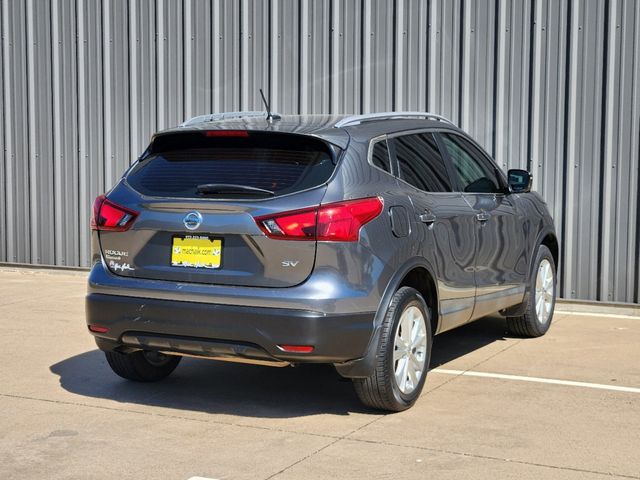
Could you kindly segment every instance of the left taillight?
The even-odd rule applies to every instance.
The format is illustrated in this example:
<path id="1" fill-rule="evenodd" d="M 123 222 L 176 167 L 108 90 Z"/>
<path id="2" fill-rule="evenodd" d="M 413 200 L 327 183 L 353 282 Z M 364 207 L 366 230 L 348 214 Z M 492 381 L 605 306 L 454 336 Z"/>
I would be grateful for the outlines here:
<path id="1" fill-rule="evenodd" d="M 92 230 L 111 231 L 117 231 L 121 232 L 129 229 L 138 215 L 138 212 L 117 204 L 107 199 L 105 195 L 100 195 L 95 200 L 93 206 L 92 215 L 90 223 Z"/>
<path id="2" fill-rule="evenodd" d="M 359 234 L 361 227 L 375 218 L 383 211 L 383 200 L 378 197 L 371 197 L 362 199 L 326 204 L 319 207 L 256 217 L 256 222 L 263 232 L 270 238 L 284 240 L 306 240 L 354 242 L 359 240 Z"/>

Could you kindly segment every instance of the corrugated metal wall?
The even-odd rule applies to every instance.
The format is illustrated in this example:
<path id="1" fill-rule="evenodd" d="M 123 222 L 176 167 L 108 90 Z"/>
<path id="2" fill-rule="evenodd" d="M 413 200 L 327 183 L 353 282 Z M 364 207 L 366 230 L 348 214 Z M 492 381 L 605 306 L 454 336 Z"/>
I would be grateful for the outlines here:
<path id="1" fill-rule="evenodd" d="M 564 297 L 638 302 L 640 282 L 639 171 L 640 2 L 632 0 L 394 0 L 212 0 L 1 0 L 0 101 L 0 261 L 64 265 L 88 265 L 88 212 L 94 196 L 108 189 L 143 148 L 151 133 L 201 113 L 261 108 L 258 88 L 267 90 L 277 111 L 284 113 L 344 112 L 353 113 L 392 110 L 429 110 L 452 118 L 492 152 L 503 167 L 529 167 L 535 175 L 535 186 L 550 203 L 563 242 L 562 291 Z"/>

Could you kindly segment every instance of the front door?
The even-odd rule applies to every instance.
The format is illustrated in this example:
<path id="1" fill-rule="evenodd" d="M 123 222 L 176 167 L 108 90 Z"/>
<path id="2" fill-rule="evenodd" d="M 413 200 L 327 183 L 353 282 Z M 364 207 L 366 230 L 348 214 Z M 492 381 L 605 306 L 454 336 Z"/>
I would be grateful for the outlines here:
<path id="1" fill-rule="evenodd" d="M 526 218 L 519 213 L 513 196 L 509 194 L 505 180 L 491 160 L 471 142 L 460 135 L 449 133 L 442 133 L 440 137 L 456 173 L 457 186 L 467 203 L 473 210 L 476 222 L 476 239 L 475 278 L 477 289 L 476 303 L 472 318 L 478 318 L 518 303 L 522 300 L 528 275 Z"/>

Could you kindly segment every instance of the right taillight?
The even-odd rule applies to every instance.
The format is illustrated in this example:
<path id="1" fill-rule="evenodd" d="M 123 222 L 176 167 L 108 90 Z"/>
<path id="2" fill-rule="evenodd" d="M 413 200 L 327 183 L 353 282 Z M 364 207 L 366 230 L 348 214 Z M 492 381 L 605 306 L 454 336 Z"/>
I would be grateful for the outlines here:
<path id="1" fill-rule="evenodd" d="M 119 205 L 107 199 L 105 195 L 100 195 L 94 201 L 90 225 L 92 230 L 119 231 L 125 231 L 129 229 L 138 215 L 138 212 Z"/>
<path id="2" fill-rule="evenodd" d="M 255 219 L 258 225 L 267 236 L 271 238 L 285 240 L 306 240 L 354 242 L 359 240 L 359 232 L 361 227 L 375 218 L 383 211 L 383 201 L 379 196 L 361 199 L 327 204 L 319 207 L 258 217 Z"/>

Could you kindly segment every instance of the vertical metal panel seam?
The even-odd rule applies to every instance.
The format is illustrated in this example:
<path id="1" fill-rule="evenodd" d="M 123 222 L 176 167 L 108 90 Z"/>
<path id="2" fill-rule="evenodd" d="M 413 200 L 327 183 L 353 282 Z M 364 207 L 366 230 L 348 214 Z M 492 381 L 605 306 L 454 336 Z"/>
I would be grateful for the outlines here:
<path id="1" fill-rule="evenodd" d="M 333 113 L 333 100 L 334 80 L 333 64 L 334 58 L 334 36 L 335 32 L 334 21 L 334 0 L 328 0 L 329 9 L 328 14 L 329 21 L 328 28 L 328 94 L 328 113 Z"/>
<path id="2" fill-rule="evenodd" d="M 459 33 L 460 37 L 459 42 L 459 65 L 458 80 L 459 78 L 458 87 L 458 120 L 457 125 L 461 128 L 463 128 L 463 105 L 465 77 L 466 74 L 464 62 L 465 48 L 465 28 L 466 0 L 460 0 L 460 4 Z"/>
<path id="3" fill-rule="evenodd" d="M 635 99 L 634 104 L 636 104 L 638 92 L 640 89 L 640 79 L 637 74 L 640 67 L 640 51 L 638 39 L 640 36 L 640 3 L 636 3 L 634 19 L 634 32 L 635 36 L 634 47 L 634 63 L 632 87 Z M 633 301 L 640 304 L 640 188 L 636 188 L 637 200 L 636 214 L 635 263 L 635 270 L 634 274 L 635 284 L 635 293 Z M 637 173 L 636 178 L 640 186 L 640 123 L 636 114 L 633 120 L 636 124 L 638 131 L 636 150 L 636 163 Z"/>
<path id="4" fill-rule="evenodd" d="M 243 37 L 247 34 L 243 30 L 243 24 L 244 12 L 243 7 L 244 3 L 240 0 L 238 8 L 239 13 L 238 24 L 238 32 L 239 36 L 238 49 L 238 59 L 239 57 L 238 68 L 239 69 L 238 76 L 241 87 L 238 89 L 238 96 L 239 94 L 238 102 L 239 110 L 242 109 L 243 101 L 243 97 L 242 93 L 244 89 L 242 87 L 244 83 L 243 54 L 244 54 L 243 47 Z"/>
<path id="5" fill-rule="evenodd" d="M 209 83 L 208 87 L 211 92 L 208 109 L 209 112 L 214 112 L 215 110 L 214 105 L 216 101 L 214 97 L 214 88 L 218 86 L 214 82 L 214 61 L 213 63 L 214 55 L 214 27 L 213 29 L 214 21 L 214 15 L 215 11 L 213 3 L 210 3 L 209 10 L 209 23 L 208 27 L 211 31 L 209 37 L 210 42 L 209 63 Z M 219 6 L 219 2 L 217 5 Z"/>
<path id="6" fill-rule="evenodd" d="M 83 239 L 87 239 L 87 232 L 82 231 L 82 223 L 80 219 L 82 215 L 82 203 L 85 199 L 85 195 L 83 195 L 83 184 L 86 188 L 85 176 L 81 175 L 83 168 L 82 166 L 83 162 L 81 154 L 81 133 L 77 132 L 75 148 L 78 156 L 78 161 L 77 182 L 76 189 L 78 197 L 78 203 L 76 206 L 76 213 L 79 220 L 76 234 L 77 233 L 79 237 L 77 245 L 78 264 L 83 265 L 84 244 Z M 80 95 L 80 67 L 81 43 L 79 23 L 81 21 L 79 13 L 79 8 L 78 3 L 84 0 L 74 0 L 74 17 L 73 22 L 75 26 L 76 30 L 75 40 L 76 44 L 76 83 L 75 87 L 76 105 L 76 117 L 78 124 L 78 131 L 82 128 L 80 121 L 81 114 Z"/>
<path id="7" fill-rule="evenodd" d="M 5 170 L 6 186 L 4 207 L 7 213 L 5 217 L 6 228 L 5 233 L 6 240 L 5 245 L 7 261 L 18 261 L 16 252 L 16 248 L 11 227 L 15 225 L 14 205 L 15 201 L 8 191 L 16 189 L 14 184 L 17 179 L 13 179 L 11 174 L 14 170 L 14 163 L 11 156 L 15 157 L 15 149 L 14 140 L 12 137 L 12 131 L 15 127 L 9 119 L 11 115 L 12 107 L 16 100 L 11 91 L 12 80 L 11 78 L 12 70 L 10 62 L 12 47 L 16 48 L 11 42 L 14 36 L 9 34 L 9 15 L 10 17 L 9 4 L 10 0 L 3 0 L 3 28 L 6 38 L 3 44 L 3 61 L 5 62 L 3 67 L 5 99 L 4 105 L 5 139 Z"/>
<path id="8" fill-rule="evenodd" d="M 560 259 L 561 267 L 567 265 L 566 258 L 567 246 L 567 242 L 565 234 L 569 217 L 566 213 L 567 201 L 568 167 L 569 164 L 574 162 L 568 158 L 569 152 L 569 131 L 570 91 L 571 67 L 573 59 L 571 45 L 571 33 L 573 26 L 573 1 L 569 0 L 567 8 L 567 28 L 566 32 L 567 58 L 565 66 L 565 80 L 564 131 L 563 160 L 563 169 L 562 210 L 564 213 L 562 220 L 559 226 L 561 242 L 560 249 Z M 566 272 L 567 268 L 560 268 L 560 295 L 570 298 L 567 294 L 566 285 Z"/>
<path id="9" fill-rule="evenodd" d="M 360 20 L 361 24 L 360 33 L 361 37 L 360 48 L 360 66 L 359 64 L 360 72 L 360 111 L 352 113 L 364 113 L 364 87 L 365 71 L 364 67 L 365 55 L 365 11 L 367 11 L 365 7 L 368 0 L 361 0 L 361 16 Z"/>
<path id="10" fill-rule="evenodd" d="M 185 42 L 185 38 L 187 30 L 187 18 L 185 5 L 190 0 L 182 0 L 181 4 L 182 18 L 182 53 L 181 57 L 182 63 L 182 68 L 181 72 L 182 76 L 182 116 L 183 120 L 186 120 L 187 110 L 186 112 L 187 104 L 187 78 L 186 58 L 187 42 Z"/>
<path id="11" fill-rule="evenodd" d="M 605 5 L 603 59 L 602 103 L 600 143 L 601 155 L 600 196 L 600 221 L 598 231 L 600 237 L 598 275 L 597 295 L 609 301 L 614 301 L 618 284 L 618 253 L 616 247 L 619 236 L 618 230 L 620 215 L 616 208 L 616 198 L 624 187 L 619 181 L 618 174 L 621 164 L 620 157 L 623 142 L 613 142 L 614 132 L 613 126 L 617 124 L 619 130 L 624 113 L 622 108 L 617 108 L 614 114 L 614 105 L 619 106 L 624 96 L 624 87 L 623 82 L 624 66 L 617 66 L 618 56 L 624 52 L 624 37 L 620 34 L 620 41 L 616 39 L 618 32 L 616 26 L 617 20 L 618 0 L 607 1 Z"/>
<path id="12" fill-rule="evenodd" d="M 397 0 L 393 0 L 392 13 L 392 43 L 391 56 L 392 54 L 391 63 L 392 67 L 396 72 L 401 70 L 399 69 L 397 64 L 398 60 L 397 50 L 399 42 L 397 38 L 398 32 L 398 5 Z M 391 75 L 391 110 L 395 112 L 397 104 L 397 93 L 398 87 L 396 74 Z M 402 90 L 404 91 L 403 85 L 401 85 Z"/>
<path id="13" fill-rule="evenodd" d="M 640 303 L 640 187 L 636 191 L 637 202 L 636 215 L 636 222 L 635 267 L 635 277 L 636 281 L 635 288 L 635 296 L 633 301 L 636 303 Z M 637 147 L 637 155 L 636 159 L 637 165 L 637 177 L 640 182 L 640 141 Z M 640 133 L 640 125 L 639 127 L 639 135 Z"/>
<path id="14" fill-rule="evenodd" d="M 132 28 L 132 22 L 137 22 L 137 15 L 134 13 L 135 5 L 131 0 L 127 0 L 127 16 L 126 23 L 128 44 L 127 45 L 127 64 L 128 68 L 127 77 L 129 79 L 127 87 L 128 89 L 128 107 L 129 127 L 127 132 L 129 140 L 129 162 L 132 157 L 134 140 L 138 140 L 138 135 L 136 131 L 134 134 L 134 116 L 136 116 L 136 111 L 134 104 L 138 99 L 139 92 L 138 77 L 138 71 L 131 68 L 131 64 L 132 56 L 137 59 L 137 54 L 135 44 L 135 37 L 131 35 L 132 31 L 137 34 L 137 27 Z"/>
<path id="15" fill-rule="evenodd" d="M 600 166 L 598 202 L 599 211 L 606 219 L 608 215 L 604 214 L 604 203 L 605 177 L 609 174 L 605 174 L 606 158 L 605 152 L 607 144 L 606 140 L 607 114 L 608 61 L 609 35 L 609 27 L 610 11 L 611 5 L 610 0 L 604 0 L 604 17 L 603 56 L 601 109 L 600 148 L 600 156 L 599 160 Z M 603 276 L 603 256 L 613 252 L 603 251 L 603 247 L 609 242 L 603 242 L 603 234 L 604 223 L 602 217 L 598 223 L 597 231 L 598 235 L 597 242 L 600 253 L 597 257 L 596 270 L 596 300 L 602 300 L 603 296 L 602 286 Z"/>
<path id="16" fill-rule="evenodd" d="M 297 65 L 298 75 L 297 82 L 298 92 L 296 104 L 297 112 L 299 115 L 302 110 L 303 86 L 302 49 L 304 32 L 302 27 L 303 17 L 303 9 L 302 2 L 298 0 L 297 23 L 298 21 L 298 39 L 297 44 L 298 48 L 297 53 Z"/>
<path id="17" fill-rule="evenodd" d="M 156 132 L 159 128 L 159 121 L 160 115 L 158 103 L 158 100 L 160 96 L 160 92 L 158 87 L 159 83 L 159 47 L 160 43 L 158 25 L 158 17 L 161 13 L 160 12 L 161 9 L 158 6 L 159 1 L 156 1 L 155 6 L 155 10 L 153 18 L 155 36 L 154 51 L 155 60 L 154 65 L 155 66 L 154 73 L 155 83 L 156 87 L 155 98 L 156 103 L 155 107 L 154 130 Z"/>
<path id="18" fill-rule="evenodd" d="M 52 238 L 53 242 L 53 260 L 54 264 L 58 264 L 58 242 L 62 243 L 58 236 L 58 223 L 57 219 L 63 215 L 57 207 L 57 197 L 56 186 L 61 180 L 58 176 L 55 168 L 56 162 L 62 160 L 57 158 L 56 152 L 57 140 L 55 134 L 52 137 L 52 169 L 53 193 L 52 197 L 54 218 L 54 226 Z M 52 0 L 49 9 L 49 39 L 52 50 L 49 60 L 51 71 L 51 81 L 52 103 L 51 116 L 52 128 L 51 130 L 55 132 L 56 126 L 56 112 L 57 106 L 55 100 L 55 93 L 54 89 L 57 82 L 56 81 L 54 74 L 58 61 L 54 61 L 54 53 L 55 45 L 53 36 L 54 32 L 54 25 L 56 21 L 54 17 L 54 5 L 58 5 L 57 0 Z"/>
<path id="19" fill-rule="evenodd" d="M 268 81 L 267 92 L 267 101 L 270 102 L 273 96 L 273 92 L 272 63 L 272 50 L 273 44 L 272 40 L 273 30 L 273 13 L 272 11 L 273 7 L 272 0 L 268 0 L 268 19 L 267 26 L 268 24 L 267 36 L 268 48 L 267 77 Z M 264 85 L 260 87 L 264 89 Z"/>
<path id="20" fill-rule="evenodd" d="M 497 148 L 496 143 L 497 138 L 496 135 L 497 129 L 495 126 L 497 125 L 498 109 L 498 104 L 497 100 L 498 96 L 498 82 L 500 54 L 499 50 L 500 28 L 500 23 L 498 19 L 500 18 L 500 10 L 501 0 L 495 0 L 494 9 L 494 27 L 493 31 L 494 39 L 493 51 L 494 55 L 492 69 L 493 67 L 493 79 L 492 92 L 493 96 L 492 103 L 492 124 L 493 126 L 491 136 L 492 138 L 491 153 L 494 158 L 496 157 Z M 506 61 L 506 58 L 502 60 Z"/>
<path id="21" fill-rule="evenodd" d="M 373 0 L 364 0 L 362 16 L 363 27 L 361 31 L 361 46 L 362 50 L 361 63 L 361 83 L 362 85 L 360 94 L 362 104 L 361 109 L 361 113 L 370 112 L 371 82 L 371 76 L 369 69 L 371 62 L 371 43 L 374 37 L 370 34 L 372 18 L 372 5 Z"/>
<path id="22" fill-rule="evenodd" d="M 530 173 L 533 167 L 532 146 L 533 137 L 532 133 L 533 129 L 533 97 L 534 69 L 539 66 L 534 64 L 534 49 L 535 15 L 537 2 L 542 0 L 531 0 L 531 4 L 529 26 L 529 57 L 528 62 L 529 66 L 528 79 L 528 104 L 527 121 L 528 125 L 527 132 L 527 151 L 526 168 Z"/>
<path id="23" fill-rule="evenodd" d="M 5 20 L 4 1 L 0 1 L 0 29 L 1 33 L 0 40 L 0 61 L 2 64 L 2 82 L 0 94 L 2 99 L 2 126 L 1 124 L 3 139 L 3 148 L 1 161 L 4 175 L 1 181 L 3 182 L 2 195 L 2 204 L 0 207 L 3 210 L 0 224 L 2 241 L 0 244 L 2 247 L 0 254 L 0 261 L 8 261 L 7 243 L 7 222 L 6 218 L 8 214 L 7 205 L 7 198 L 8 182 L 6 172 L 7 155 L 6 140 L 6 130 L 8 123 L 6 116 L 5 90 L 7 83 L 6 77 L 7 73 L 5 62 L 5 49 L 6 35 L 4 19 Z"/>
<path id="24" fill-rule="evenodd" d="M 426 68 L 424 89 L 425 95 L 424 103 L 423 107 L 425 112 L 430 112 L 430 107 L 429 103 L 430 95 L 430 85 L 431 77 L 429 73 L 431 49 L 431 43 L 432 27 L 431 16 L 432 0 L 426 0 L 426 21 L 427 25 L 425 51 L 425 64 Z"/>
<path id="25" fill-rule="evenodd" d="M 82 106 L 81 83 L 80 74 L 83 70 L 80 66 L 85 64 L 81 59 L 84 49 L 81 34 L 84 30 L 79 29 L 82 21 L 82 17 L 79 13 L 84 0 L 75 0 L 75 7 L 76 42 L 77 46 L 76 51 L 76 67 L 78 80 L 76 84 L 76 115 L 79 127 L 85 123 L 80 121 L 83 117 L 82 110 Z M 82 156 L 82 136 L 79 131 L 76 141 L 76 147 L 78 154 L 78 183 L 77 188 L 79 201 L 77 208 L 77 213 L 79 220 L 82 215 L 82 203 L 85 199 L 84 191 L 87 187 L 85 168 L 85 163 Z M 79 263 L 82 265 L 83 255 L 89 243 L 86 233 L 82 231 L 82 222 L 78 221 L 78 228 L 79 239 L 78 246 Z"/>
<path id="26" fill-rule="evenodd" d="M 34 133 L 31 123 L 35 114 L 31 111 L 34 101 L 32 97 L 34 94 L 30 84 L 30 63 L 34 61 L 33 57 L 30 53 L 30 47 L 33 42 L 32 35 L 30 16 L 33 16 L 33 4 L 31 0 L 26 0 L 25 25 L 26 45 L 25 52 L 25 60 L 27 71 L 27 80 L 25 83 L 27 103 L 27 160 L 27 185 L 29 204 L 27 208 L 29 215 L 29 235 L 30 245 L 28 253 L 24 256 L 30 259 L 29 263 L 36 263 L 34 260 L 34 246 L 37 239 L 37 229 L 38 225 L 36 223 L 37 215 L 32 211 L 34 202 L 34 192 L 32 183 L 33 167 L 32 158 L 34 148 L 32 136 Z"/>
<path id="27" fill-rule="evenodd" d="M 108 17 L 106 10 L 105 12 L 106 4 L 111 0 L 100 0 L 101 6 L 102 20 L 101 18 L 102 33 L 101 38 L 103 47 L 102 56 L 102 71 L 100 77 L 101 77 L 102 87 L 101 89 L 102 93 L 102 113 L 103 128 L 101 133 L 102 141 L 103 160 L 102 165 L 103 176 L 102 181 L 102 191 L 106 191 L 107 173 L 107 165 L 108 161 L 107 156 L 108 151 L 106 148 L 106 137 L 107 123 L 105 118 L 107 110 L 107 98 L 105 87 L 105 75 L 105 71 L 110 71 L 106 68 L 107 55 L 105 55 L 104 40 L 104 36 L 106 33 L 105 23 Z"/>

